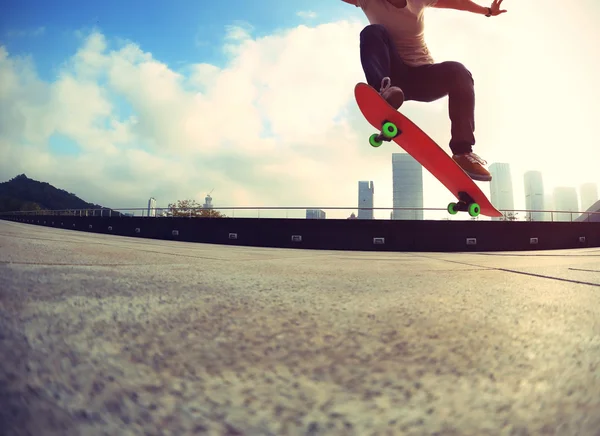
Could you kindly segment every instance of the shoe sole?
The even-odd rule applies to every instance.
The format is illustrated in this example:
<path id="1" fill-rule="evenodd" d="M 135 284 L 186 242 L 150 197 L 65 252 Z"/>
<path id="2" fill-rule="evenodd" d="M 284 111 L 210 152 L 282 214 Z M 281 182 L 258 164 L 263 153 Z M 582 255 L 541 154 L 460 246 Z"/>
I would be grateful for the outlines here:
<path id="1" fill-rule="evenodd" d="M 397 110 L 402 106 L 405 101 L 405 97 L 403 92 L 400 92 L 391 97 L 385 98 L 383 99 L 391 106 L 396 110 Z M 381 94 L 380 95 L 383 97 Z"/>
<path id="2" fill-rule="evenodd" d="M 453 159 L 456 164 L 462 169 L 463 169 L 468 176 L 474 180 L 488 182 L 492 180 L 492 176 L 490 175 L 480 175 L 472 173 L 471 173 L 462 167 L 457 161 Z"/>
<path id="3" fill-rule="evenodd" d="M 485 176 L 473 174 L 467 172 L 467 176 L 468 175 L 474 180 L 487 182 L 492 180 L 492 177 L 490 176 Z"/>

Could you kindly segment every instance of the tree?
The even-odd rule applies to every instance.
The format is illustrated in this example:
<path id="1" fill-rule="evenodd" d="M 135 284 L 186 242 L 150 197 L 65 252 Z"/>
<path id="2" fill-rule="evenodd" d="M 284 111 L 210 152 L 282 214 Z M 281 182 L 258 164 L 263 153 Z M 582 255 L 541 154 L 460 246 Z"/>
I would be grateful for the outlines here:
<path id="1" fill-rule="evenodd" d="M 43 210 L 40 206 L 39 204 L 32 202 L 26 202 L 24 203 L 23 203 L 20 209 L 22 211 L 39 211 Z"/>
<path id="2" fill-rule="evenodd" d="M 168 212 L 169 216 L 178 217 L 176 216 L 193 217 L 225 218 L 226 216 L 220 212 L 214 209 L 204 208 L 193 199 L 188 199 L 186 200 L 177 200 L 177 202 L 168 205 Z"/>
<path id="3" fill-rule="evenodd" d="M 510 212 L 506 213 L 503 219 L 503 220 L 508 221 L 517 221 L 518 219 L 517 217 L 518 213 L 515 213 Z"/>

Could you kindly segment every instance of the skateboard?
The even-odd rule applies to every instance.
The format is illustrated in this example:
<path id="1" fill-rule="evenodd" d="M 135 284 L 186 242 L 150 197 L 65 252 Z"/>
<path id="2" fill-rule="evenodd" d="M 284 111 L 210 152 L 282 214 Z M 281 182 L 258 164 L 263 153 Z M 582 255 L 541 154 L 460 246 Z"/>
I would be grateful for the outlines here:
<path id="1" fill-rule="evenodd" d="M 466 172 L 420 128 L 405 116 L 388 104 L 373 87 L 364 83 L 358 83 L 355 87 L 355 97 L 362 114 L 371 125 L 381 131 L 369 137 L 370 146 L 379 147 L 385 142 L 394 141 L 434 176 L 455 196 L 458 201 L 449 203 L 446 210 L 453 215 L 461 211 L 468 212 L 470 216 L 475 217 L 481 214 L 492 217 L 501 217 L 502 213 L 498 211 Z"/>

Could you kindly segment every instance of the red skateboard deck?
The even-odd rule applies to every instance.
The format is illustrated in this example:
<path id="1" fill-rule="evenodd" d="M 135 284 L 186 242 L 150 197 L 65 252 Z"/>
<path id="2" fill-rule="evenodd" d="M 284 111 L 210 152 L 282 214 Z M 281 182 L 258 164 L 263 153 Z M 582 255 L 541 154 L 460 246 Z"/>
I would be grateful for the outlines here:
<path id="1" fill-rule="evenodd" d="M 384 134 L 390 135 L 394 133 L 394 129 L 389 130 L 387 124 L 384 130 L 384 123 L 389 122 L 397 128 L 398 134 L 391 139 L 412 156 L 426 169 L 442 183 L 457 199 L 458 203 L 451 202 L 448 206 L 448 212 L 454 214 L 460 211 L 468 211 L 471 216 L 483 215 L 493 217 L 499 217 L 504 216 L 491 203 L 487 197 L 464 170 L 424 132 L 415 124 L 385 101 L 374 88 L 364 83 L 358 83 L 355 88 L 355 97 L 358 105 L 363 115 L 372 126 L 378 129 L 380 133 L 377 139 L 389 142 L 390 138 L 384 138 Z"/>

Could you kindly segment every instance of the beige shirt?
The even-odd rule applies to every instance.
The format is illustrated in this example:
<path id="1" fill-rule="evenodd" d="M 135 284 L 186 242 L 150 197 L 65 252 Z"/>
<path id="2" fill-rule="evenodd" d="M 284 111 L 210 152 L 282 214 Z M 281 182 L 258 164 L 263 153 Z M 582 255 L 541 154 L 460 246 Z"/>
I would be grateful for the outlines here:
<path id="1" fill-rule="evenodd" d="M 403 8 L 397 8 L 385 0 L 357 0 L 357 6 L 362 9 L 371 24 L 379 24 L 384 26 L 388 31 L 402 60 L 409 66 L 416 66 L 435 63 L 424 40 L 424 9 L 434 5 L 438 0 L 407 0 L 407 6 Z"/>

